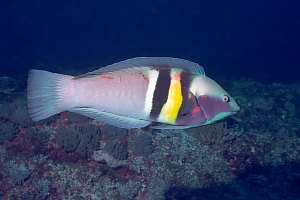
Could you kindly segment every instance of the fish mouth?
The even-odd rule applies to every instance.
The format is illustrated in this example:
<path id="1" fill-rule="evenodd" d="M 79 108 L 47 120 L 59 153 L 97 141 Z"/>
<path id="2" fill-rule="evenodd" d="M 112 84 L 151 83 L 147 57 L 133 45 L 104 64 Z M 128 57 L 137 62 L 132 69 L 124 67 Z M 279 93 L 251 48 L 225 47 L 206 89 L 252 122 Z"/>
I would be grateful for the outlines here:
<path id="1" fill-rule="evenodd" d="M 240 107 L 236 104 L 233 108 L 234 109 L 230 112 L 233 114 L 235 114 L 240 111 Z"/>
<path id="2" fill-rule="evenodd" d="M 238 111 L 233 111 L 232 110 L 231 115 L 234 115 L 238 113 Z"/>
<path id="3" fill-rule="evenodd" d="M 230 115 L 234 115 L 238 113 L 240 111 L 240 107 L 238 106 L 236 107 L 234 107 L 230 112 L 229 111 Z"/>

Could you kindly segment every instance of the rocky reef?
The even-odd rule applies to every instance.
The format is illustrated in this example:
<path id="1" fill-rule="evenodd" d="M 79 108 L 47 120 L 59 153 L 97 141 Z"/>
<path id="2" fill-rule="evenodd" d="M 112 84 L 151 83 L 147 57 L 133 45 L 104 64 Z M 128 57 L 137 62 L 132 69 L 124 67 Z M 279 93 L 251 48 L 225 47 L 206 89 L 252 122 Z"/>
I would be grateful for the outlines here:
<path id="1" fill-rule="evenodd" d="M 242 109 L 237 115 L 230 118 L 208 126 L 184 130 L 157 130 L 141 129 L 129 130 L 121 129 L 97 122 L 76 114 L 65 112 L 34 124 L 27 115 L 25 91 L 20 90 L 3 88 L 4 93 L 0 91 L 2 98 L 0 105 L 0 199 L 44 200 L 49 199 L 132 199 L 159 200 L 168 199 L 172 200 L 183 199 L 300 199 L 300 109 L 299 105 L 300 93 L 300 84 L 271 84 L 265 85 L 249 79 L 241 79 L 230 83 L 225 87 L 236 100 Z M 3 81 L 1 88 L 9 83 Z"/>

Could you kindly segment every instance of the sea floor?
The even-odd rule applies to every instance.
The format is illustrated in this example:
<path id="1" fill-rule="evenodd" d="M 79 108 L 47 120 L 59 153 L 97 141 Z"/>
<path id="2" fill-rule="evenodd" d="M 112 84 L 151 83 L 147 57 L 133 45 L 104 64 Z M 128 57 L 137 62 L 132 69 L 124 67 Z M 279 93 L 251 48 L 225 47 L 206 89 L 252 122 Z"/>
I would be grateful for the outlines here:
<path id="1" fill-rule="evenodd" d="M 110 126 L 73 113 L 65 112 L 34 124 L 28 117 L 26 105 L 26 92 L 21 88 L 4 88 L 15 84 L 11 83 L 0 86 L 0 151 L 0 199 L 44 200 L 49 199 L 103 199 L 116 200 L 133 199 L 158 200 L 167 199 L 171 200 L 188 199 L 231 199 L 235 200 L 274 199 L 300 199 L 300 84 L 263 84 L 247 79 L 240 79 L 229 84 L 224 88 L 236 99 L 242 110 L 235 116 L 211 125 L 187 130 L 154 130 L 146 129 L 126 130 Z"/>

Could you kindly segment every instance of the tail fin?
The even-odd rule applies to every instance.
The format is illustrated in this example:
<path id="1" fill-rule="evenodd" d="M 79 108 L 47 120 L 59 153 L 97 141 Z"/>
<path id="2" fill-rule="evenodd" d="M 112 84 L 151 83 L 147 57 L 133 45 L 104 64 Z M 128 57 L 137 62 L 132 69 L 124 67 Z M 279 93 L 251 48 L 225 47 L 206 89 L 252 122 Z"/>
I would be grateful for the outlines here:
<path id="1" fill-rule="evenodd" d="M 67 109 L 60 91 L 62 86 L 69 80 L 71 76 L 63 75 L 49 72 L 41 70 L 29 70 L 28 81 L 27 93 L 28 101 L 28 109 L 29 115 L 33 121 L 38 121 L 49 117 L 55 114 L 57 114 Z"/>

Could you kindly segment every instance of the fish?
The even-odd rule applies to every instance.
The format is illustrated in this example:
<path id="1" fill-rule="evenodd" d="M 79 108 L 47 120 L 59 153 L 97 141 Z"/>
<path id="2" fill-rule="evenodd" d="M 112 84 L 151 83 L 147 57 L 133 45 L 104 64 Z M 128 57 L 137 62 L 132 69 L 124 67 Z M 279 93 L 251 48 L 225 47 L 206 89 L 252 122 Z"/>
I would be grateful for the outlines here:
<path id="1" fill-rule="evenodd" d="M 232 115 L 238 112 L 240 108 L 233 98 L 217 83 L 206 75 L 203 67 L 194 62 L 178 58 L 164 57 L 138 57 L 129 59 L 77 76 L 65 75 L 41 70 L 33 69 L 29 70 L 27 84 L 28 111 L 30 118 L 34 121 L 39 121 L 64 111 L 74 112 L 85 116 L 117 127 L 129 129 L 149 127 L 155 129 L 183 129 L 207 125 L 223 119 Z"/>

